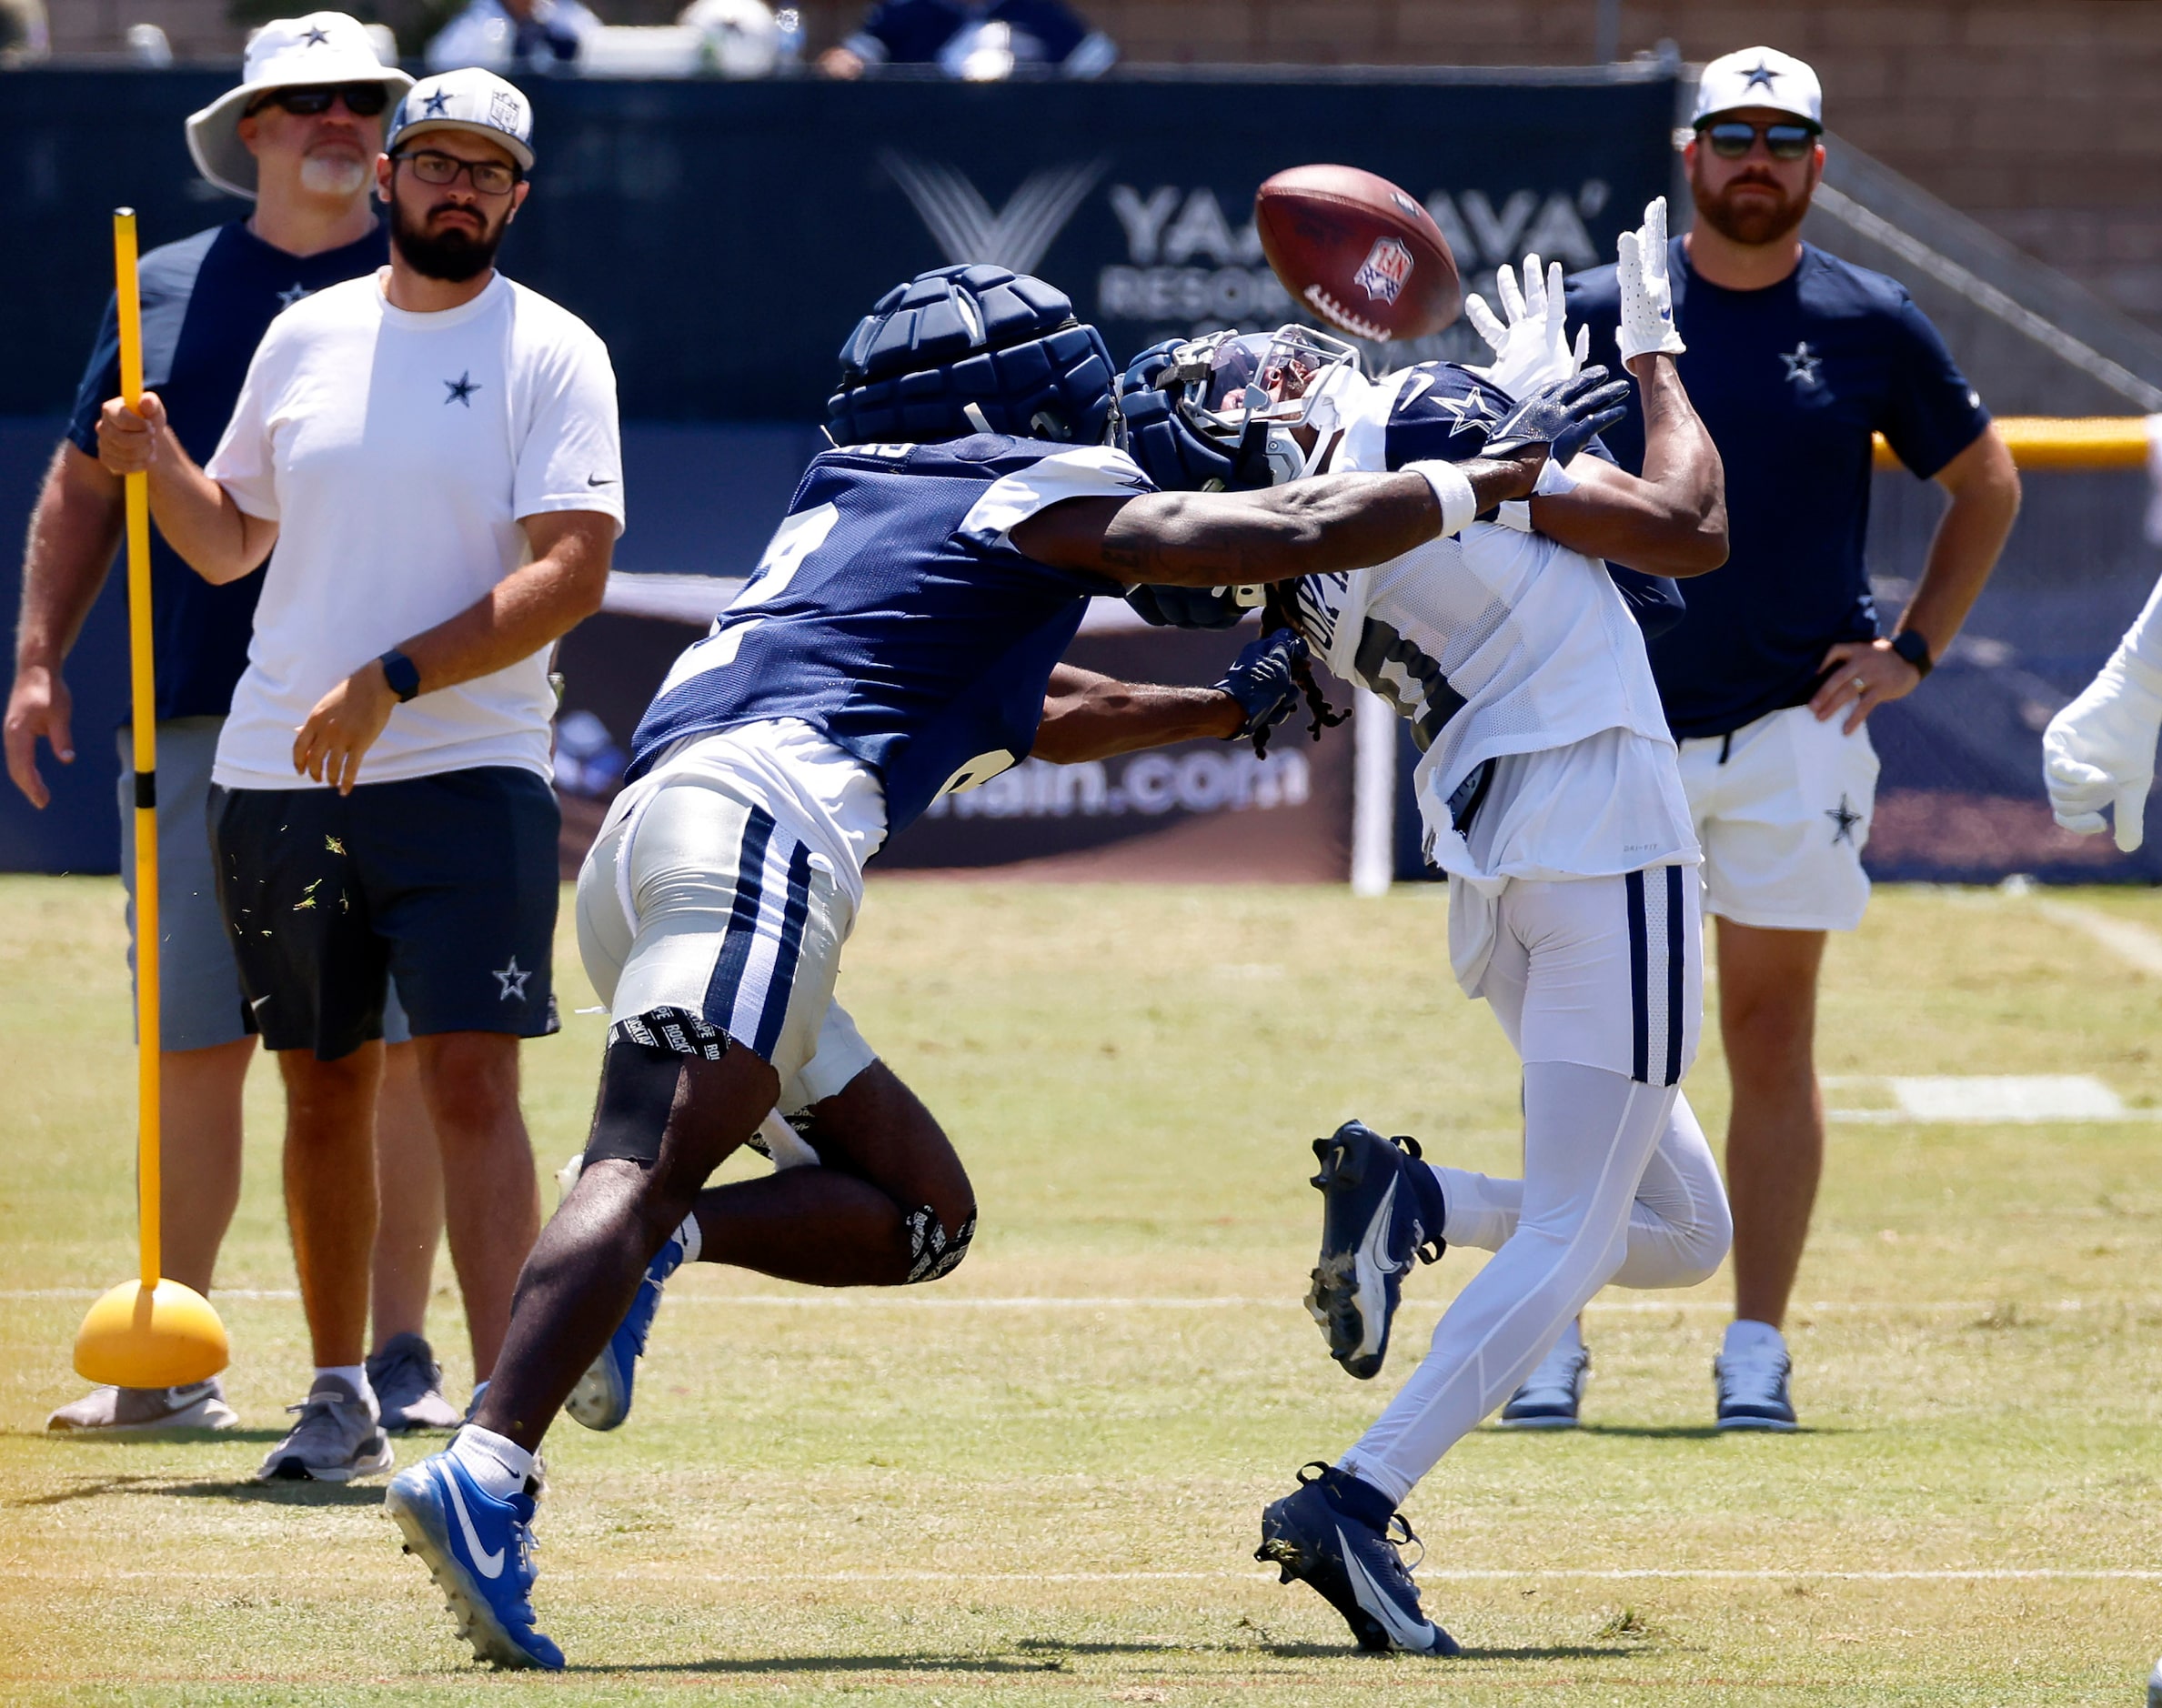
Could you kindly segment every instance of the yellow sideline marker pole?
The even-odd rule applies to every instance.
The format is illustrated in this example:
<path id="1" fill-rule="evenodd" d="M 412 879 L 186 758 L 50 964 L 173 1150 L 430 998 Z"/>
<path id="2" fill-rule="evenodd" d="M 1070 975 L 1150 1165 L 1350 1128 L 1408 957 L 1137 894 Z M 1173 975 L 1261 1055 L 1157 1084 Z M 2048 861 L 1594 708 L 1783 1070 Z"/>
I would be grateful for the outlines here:
<path id="1" fill-rule="evenodd" d="M 2144 468 L 2148 463 L 2150 440 L 2149 417 L 2002 417 L 1994 422 L 2019 467 L 2026 469 L 2107 470 Z M 1880 434 L 1875 439 L 1875 465 L 1881 469 L 1901 467 Z"/>
<path id="2" fill-rule="evenodd" d="M 146 475 L 131 474 L 124 481 L 131 657 L 138 1085 L 138 1179 L 139 1280 L 112 1288 L 93 1305 L 78 1331 L 74 1367 L 86 1381 L 137 1388 L 162 1388 L 206 1381 L 224 1368 L 230 1354 L 226 1331 L 211 1304 L 190 1288 L 162 1277 L 160 1075 L 160 937 L 156 789 L 156 710 Z M 113 215 L 121 389 L 129 405 L 139 409 L 144 387 L 136 215 L 126 207 Z"/>

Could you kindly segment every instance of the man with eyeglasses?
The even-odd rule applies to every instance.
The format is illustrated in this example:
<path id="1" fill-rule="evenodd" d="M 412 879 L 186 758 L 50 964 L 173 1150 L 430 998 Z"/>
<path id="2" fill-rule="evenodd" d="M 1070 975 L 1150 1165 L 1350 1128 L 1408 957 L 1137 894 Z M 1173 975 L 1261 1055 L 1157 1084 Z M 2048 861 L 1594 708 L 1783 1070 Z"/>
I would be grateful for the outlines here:
<path id="1" fill-rule="evenodd" d="M 388 248 L 368 196 L 386 111 L 412 79 L 378 61 L 365 29 L 346 14 L 323 12 L 267 24 L 250 38 L 241 84 L 189 118 L 186 135 L 197 167 L 214 186 L 254 203 L 247 216 L 148 252 L 140 265 L 147 374 L 181 442 L 204 451 L 223 433 L 256 346 L 277 314 L 311 293 L 379 267 Z M 154 533 L 152 568 L 160 779 L 161 1059 L 166 1154 L 164 1219 L 167 1272 L 206 1293 L 240 1190 L 243 1092 L 256 1040 L 216 899 L 204 818 L 212 758 L 246 653 L 261 576 L 211 588 Z M 116 316 L 108 306 L 67 434 L 52 464 L 33 519 L 25 563 L 15 674 L 5 718 L 6 763 L 17 788 L 40 809 L 51 799 L 35 752 L 41 738 L 63 764 L 72 762 L 71 702 L 62 666 L 104 584 L 123 523 L 121 484 L 96 461 L 98 407 L 118 388 Z M 458 1421 L 422 1331 L 442 1217 L 439 1168 L 403 1018 L 393 997 L 385 1033 L 391 1040 L 377 1135 L 385 1210 L 375 1261 L 375 1372 L 392 1428 L 447 1427 Z M 102 1432 L 232 1427 L 238 1422 L 216 1380 L 174 1389 L 98 1389 L 51 1414 L 51 1431 Z M 132 881 L 132 748 L 123 727 L 119 793 L 124 880 Z"/>
<path id="2" fill-rule="evenodd" d="M 147 470 L 153 513 L 181 556 L 209 583 L 231 583 L 269 558 L 248 661 L 217 749 L 209 812 L 222 904 L 256 1020 L 288 1088 L 287 1211 L 317 1370 L 296 1426 L 265 1460 L 261 1478 L 342 1481 L 387 1469 L 393 1460 L 360 1360 L 375 1198 L 367 1135 L 381 1071 L 384 978 L 394 976 L 416 1039 L 421 1086 L 440 1141 L 449 1245 L 465 1295 L 477 1378 L 492 1373 L 518 1273 L 538 1229 L 538 1187 L 518 1100 L 518 1040 L 558 1030 L 550 983 L 559 819 L 550 785 L 548 648 L 599 604 L 624 510 L 614 380 L 604 346 L 580 320 L 494 271 L 496 249 L 529 192 L 531 107 L 518 88 L 482 70 L 425 78 L 400 103 L 375 179 L 390 215 L 390 266 L 315 295 L 279 318 L 257 348 L 230 425 L 206 467 L 187 460 L 153 394 L 138 416 L 116 398 L 104 406 L 98 442 L 109 470 Z"/>
<path id="3" fill-rule="evenodd" d="M 1704 66 L 1684 159 L 1698 221 L 1669 246 L 1674 315 L 1688 347 L 1676 365 L 1725 465 L 1732 554 L 1721 573 L 1691 584 L 1686 617 L 1649 648 L 1704 854 L 1704 911 L 1716 917 L 1719 1013 L 1733 1094 L 1727 1141 L 1736 1309 L 1714 1369 L 1719 1429 L 1789 1432 L 1796 1427 L 1782 1326 L 1803 1252 L 1824 1156 L 1823 1112 L 1813 1061 L 1817 979 L 1827 931 L 1857 928 L 1870 890 L 1862 863 L 1878 768 L 1864 722 L 1875 708 L 1912 692 L 1951 644 L 1991 571 L 2018 507 L 2018 480 L 2008 452 L 1938 334 L 1899 285 L 1802 242 L 1798 231 L 1824 168 L 1820 83 L 1810 65 L 1768 47 L 1748 47 Z M 1913 596 L 1883 636 L 1864 557 L 1875 432 L 1908 468 L 1951 497 Z M 1589 1359 L 1574 1326 L 1502 1413 L 1520 1428 L 1574 1425 Z M 1608 267 L 1569 281 L 1568 311 L 1591 323 L 1595 351 L 1618 325 L 1616 273 Z M 1643 457 L 1642 417 L 1635 409 L 1604 440 L 1629 467 Z"/>

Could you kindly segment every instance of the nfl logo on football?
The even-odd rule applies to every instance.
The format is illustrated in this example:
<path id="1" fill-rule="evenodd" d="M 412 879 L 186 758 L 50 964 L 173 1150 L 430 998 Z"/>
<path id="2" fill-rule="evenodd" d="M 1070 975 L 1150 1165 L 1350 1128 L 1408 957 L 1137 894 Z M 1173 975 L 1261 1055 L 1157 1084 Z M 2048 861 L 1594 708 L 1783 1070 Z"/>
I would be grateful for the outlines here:
<path id="1" fill-rule="evenodd" d="M 1353 280 L 1371 299 L 1393 304 L 1413 270 L 1414 259 L 1408 246 L 1393 236 L 1378 237 Z"/>

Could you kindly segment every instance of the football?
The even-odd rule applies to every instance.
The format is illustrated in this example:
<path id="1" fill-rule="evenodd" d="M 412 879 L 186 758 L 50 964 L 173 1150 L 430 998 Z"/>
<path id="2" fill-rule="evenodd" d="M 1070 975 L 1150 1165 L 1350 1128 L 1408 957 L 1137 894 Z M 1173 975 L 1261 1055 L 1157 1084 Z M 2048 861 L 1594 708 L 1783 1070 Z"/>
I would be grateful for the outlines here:
<path id="1" fill-rule="evenodd" d="M 1423 205 L 1405 191 L 1376 175 L 1347 166 L 1314 165 L 1287 169 L 1265 180 L 1256 194 L 1255 222 L 1264 256 L 1284 287 L 1323 322 L 1355 337 L 1380 342 L 1424 337 L 1446 327 L 1461 311 L 1462 287 L 1457 265 L 1440 229 Z"/>

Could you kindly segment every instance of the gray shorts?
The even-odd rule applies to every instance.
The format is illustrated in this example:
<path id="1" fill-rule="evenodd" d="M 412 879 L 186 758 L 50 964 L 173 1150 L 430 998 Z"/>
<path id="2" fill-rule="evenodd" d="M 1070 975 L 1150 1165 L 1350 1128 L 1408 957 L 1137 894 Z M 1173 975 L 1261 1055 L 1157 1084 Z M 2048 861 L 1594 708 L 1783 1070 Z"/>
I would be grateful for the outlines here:
<path id="1" fill-rule="evenodd" d="M 160 721 L 157 731 L 161 1034 L 165 1051 L 186 1051 L 232 1043 L 253 1034 L 236 962 L 218 902 L 207 823 L 207 794 L 223 718 L 195 717 Z M 116 732 L 121 768 L 117 796 L 121 833 L 121 874 L 126 889 L 131 977 L 134 966 L 134 775 L 131 730 L 125 725 Z M 409 1024 L 392 985 L 383 1018 L 385 1042 L 409 1041 Z"/>

